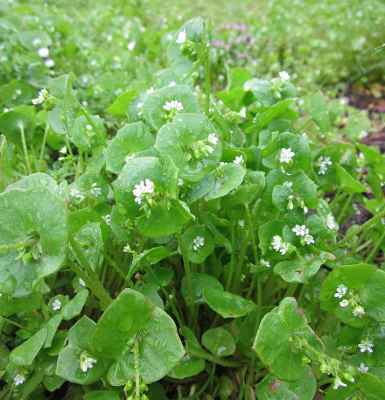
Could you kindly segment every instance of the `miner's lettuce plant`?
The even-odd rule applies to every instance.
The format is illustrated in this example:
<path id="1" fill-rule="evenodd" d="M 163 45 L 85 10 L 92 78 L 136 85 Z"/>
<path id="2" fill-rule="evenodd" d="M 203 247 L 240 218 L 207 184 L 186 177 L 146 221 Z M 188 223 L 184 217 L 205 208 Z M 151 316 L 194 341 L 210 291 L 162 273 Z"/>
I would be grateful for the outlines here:
<path id="1" fill-rule="evenodd" d="M 255 79 L 240 67 L 229 71 L 226 88 L 217 93 L 212 90 L 210 31 L 205 21 L 197 17 L 164 37 L 163 46 L 169 63 L 151 79 L 143 91 L 128 90 L 116 98 L 102 118 L 79 101 L 71 75 L 49 78 L 43 92 L 37 92 L 33 104 L 21 104 L 0 114 L 1 193 L 0 198 L 0 302 L 1 327 L 0 368 L 4 382 L 0 396 L 5 399 L 51 398 L 55 396 L 90 399 L 165 399 L 169 398 L 312 399 L 317 395 L 330 399 L 381 399 L 385 397 L 383 331 L 385 319 L 385 277 L 381 257 L 385 238 L 383 194 L 384 158 L 376 149 L 357 143 L 350 134 L 337 128 L 345 110 L 331 106 L 317 96 L 300 100 L 288 73 L 283 71 L 272 80 Z"/>

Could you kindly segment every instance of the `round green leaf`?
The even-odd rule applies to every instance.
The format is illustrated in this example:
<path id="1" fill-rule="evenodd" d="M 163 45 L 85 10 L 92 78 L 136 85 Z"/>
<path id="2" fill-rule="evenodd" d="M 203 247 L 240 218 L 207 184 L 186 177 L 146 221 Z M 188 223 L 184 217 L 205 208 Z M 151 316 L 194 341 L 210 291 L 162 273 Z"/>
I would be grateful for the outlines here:
<path id="1" fill-rule="evenodd" d="M 293 339 L 297 336 L 303 340 L 307 340 L 309 344 L 316 348 L 320 349 L 320 343 L 314 333 L 308 325 L 306 320 L 302 313 L 298 308 L 294 298 L 286 298 L 281 301 L 280 305 L 265 315 L 261 322 L 254 342 L 253 347 L 264 364 L 267 365 L 274 374 L 281 379 L 292 381 L 296 381 L 306 374 L 308 368 L 303 362 L 303 357 L 302 353 L 298 352 L 294 346 Z"/>
<path id="2" fill-rule="evenodd" d="M 128 124 L 119 129 L 115 137 L 110 142 L 106 150 L 106 168 L 110 171 L 117 174 L 120 172 L 127 158 L 131 155 L 144 150 L 152 146 L 155 140 L 146 127 L 141 121 L 136 123 Z"/>
<path id="3" fill-rule="evenodd" d="M 192 377 L 199 374 L 204 370 L 206 365 L 205 360 L 200 358 L 190 357 L 189 355 L 185 355 L 173 369 L 169 372 L 168 376 L 174 379 L 184 379 Z"/>
<path id="4" fill-rule="evenodd" d="M 234 339 L 232 335 L 224 328 L 218 327 L 219 328 L 208 329 L 202 336 L 202 342 L 203 346 L 207 348 L 211 353 L 219 357 L 223 357 L 232 355 L 235 351 L 236 347 Z"/>
<path id="5" fill-rule="evenodd" d="M 181 245 L 184 251 L 191 262 L 199 264 L 204 262 L 207 257 L 213 252 L 214 248 L 214 240 L 209 230 L 203 225 L 193 226 L 187 229 L 183 234 L 181 240 Z"/>
<path id="6" fill-rule="evenodd" d="M 196 273 L 191 273 L 191 277 L 192 295 L 194 303 L 200 304 L 204 303 L 203 292 L 205 290 L 209 291 L 212 290 L 216 290 L 223 291 L 223 287 L 221 283 L 214 277 L 210 275 L 203 273 Z M 189 304 L 191 303 L 189 293 L 187 278 L 185 275 L 182 280 L 181 289 L 182 296 L 184 297 L 185 301 Z"/>
<path id="7" fill-rule="evenodd" d="M 214 129 L 207 117 L 202 114 L 178 114 L 171 123 L 165 125 L 158 131 L 155 147 L 163 155 L 169 156 L 173 161 L 179 170 L 180 177 L 188 181 L 198 181 L 204 177 L 208 172 L 214 168 L 221 158 L 221 143 L 216 144 L 210 143 L 209 135 L 214 133 Z"/>
<path id="8" fill-rule="evenodd" d="M 241 317 L 247 314 L 252 311 L 255 307 L 255 305 L 252 301 L 245 299 L 240 296 L 231 293 L 216 289 L 203 289 L 203 295 L 206 302 L 212 310 L 219 314 L 224 318 L 236 318 Z"/>

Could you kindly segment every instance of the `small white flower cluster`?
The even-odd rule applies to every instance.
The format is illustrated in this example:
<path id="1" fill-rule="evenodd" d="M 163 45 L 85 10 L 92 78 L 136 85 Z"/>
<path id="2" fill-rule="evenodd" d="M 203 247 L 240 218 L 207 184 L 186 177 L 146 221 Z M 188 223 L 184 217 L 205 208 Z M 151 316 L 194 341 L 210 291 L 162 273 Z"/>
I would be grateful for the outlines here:
<path id="1" fill-rule="evenodd" d="M 16 374 L 13 380 L 15 385 L 15 386 L 19 386 L 23 384 L 24 383 L 26 379 L 24 375 L 20 373 L 19 373 L 17 374 Z"/>
<path id="2" fill-rule="evenodd" d="M 52 303 L 51 306 L 53 311 L 59 311 L 61 309 L 62 305 L 61 301 L 59 299 L 55 299 Z"/>
<path id="3" fill-rule="evenodd" d="M 301 237 L 303 238 L 303 242 L 307 245 L 309 245 L 314 244 L 314 240 L 313 236 L 309 233 L 309 229 L 304 225 L 300 225 L 296 224 L 292 229 L 292 231 L 297 235 L 295 236 Z"/>
<path id="4" fill-rule="evenodd" d="M 197 251 L 205 245 L 205 238 L 201 236 L 196 236 L 193 240 L 192 247 L 194 251 Z"/>
<path id="5" fill-rule="evenodd" d="M 40 57 L 45 60 L 44 62 L 47 67 L 49 68 L 53 68 L 55 64 L 54 59 L 53 61 L 50 57 L 49 59 L 49 49 L 46 47 L 42 47 L 38 49 L 37 52 Z"/>
<path id="6" fill-rule="evenodd" d="M 210 133 L 208 136 L 208 142 L 213 145 L 217 145 L 219 143 L 219 139 L 217 135 L 214 133 Z"/>
<path id="7" fill-rule="evenodd" d="M 238 155 L 238 157 L 237 155 L 233 161 L 234 164 L 239 165 L 239 166 L 244 164 L 244 159 L 242 155 Z"/>
<path id="8" fill-rule="evenodd" d="M 349 306 L 349 305 L 352 306 L 352 313 L 355 317 L 362 318 L 365 314 L 366 313 L 364 307 L 358 303 L 358 302 L 354 295 L 350 293 L 350 295 L 348 289 L 344 284 L 340 284 L 336 289 L 336 291 L 334 295 L 335 298 L 340 299 L 339 303 L 340 307 L 345 308 Z M 349 296 L 349 299 L 348 299 L 344 297 Z"/>
<path id="9" fill-rule="evenodd" d="M 110 214 L 106 214 L 106 215 L 102 217 L 106 224 L 110 226 L 112 223 L 112 218 Z"/>
<path id="10" fill-rule="evenodd" d="M 279 79 L 283 82 L 286 82 L 290 80 L 290 76 L 287 71 L 282 71 L 277 75 L 279 75 Z"/>
<path id="11" fill-rule="evenodd" d="M 69 192 L 70 197 L 71 197 L 75 200 L 79 202 L 83 201 L 85 198 L 86 197 L 82 194 L 80 190 L 75 187 L 72 187 Z"/>
<path id="12" fill-rule="evenodd" d="M 326 217 L 326 226 L 331 230 L 338 230 L 338 225 L 334 218 L 333 214 L 329 213 Z"/>
<path id="13" fill-rule="evenodd" d="M 290 147 L 288 148 L 282 148 L 280 152 L 279 159 L 280 163 L 285 164 L 287 164 L 291 162 L 295 155 L 295 154 Z"/>
<path id="14" fill-rule="evenodd" d="M 283 240 L 279 235 L 275 235 L 272 239 L 272 243 L 271 244 L 273 249 L 278 252 L 282 255 L 284 255 L 287 253 L 289 246 L 289 244 L 283 241 Z"/>
<path id="15" fill-rule="evenodd" d="M 183 111 L 184 108 L 182 103 L 180 101 L 176 100 L 172 100 L 170 101 L 166 101 L 165 105 L 164 103 L 163 109 L 169 112 L 174 111 L 179 112 Z"/>
<path id="16" fill-rule="evenodd" d="M 98 187 L 96 182 L 94 182 L 91 186 L 90 192 L 92 196 L 96 197 L 100 197 L 102 193 L 102 189 L 99 186 Z"/>
<path id="17" fill-rule="evenodd" d="M 363 363 L 360 363 L 359 367 L 358 368 L 359 372 L 363 373 L 367 373 L 369 369 L 369 367 Z"/>
<path id="18" fill-rule="evenodd" d="M 325 175 L 332 164 L 330 157 L 325 156 L 321 156 L 318 161 L 319 165 L 319 169 L 318 174 L 321 175 Z"/>
<path id="19" fill-rule="evenodd" d="M 44 103 L 48 98 L 49 94 L 47 89 L 44 88 L 40 90 L 37 97 L 33 99 L 32 100 L 32 104 L 35 105 L 39 105 Z"/>
<path id="20" fill-rule="evenodd" d="M 132 250 L 129 244 L 126 244 L 123 248 L 123 252 L 127 254 L 132 253 Z"/>
<path id="21" fill-rule="evenodd" d="M 271 263 L 269 261 L 262 259 L 261 258 L 260 263 L 261 265 L 267 268 L 271 268 Z"/>
<path id="22" fill-rule="evenodd" d="M 365 352 L 369 353 L 373 353 L 374 349 L 374 344 L 368 339 L 366 339 L 362 341 L 358 344 L 358 347 L 361 353 L 365 353 Z"/>
<path id="23" fill-rule="evenodd" d="M 134 189 L 133 190 L 133 194 L 135 198 L 135 202 L 140 205 L 142 204 L 143 198 L 144 197 L 154 194 L 155 187 L 153 181 L 149 179 L 145 179 L 144 181 L 142 180 L 139 184 L 135 185 Z"/>
<path id="24" fill-rule="evenodd" d="M 91 357 L 86 353 L 82 353 L 80 356 L 80 368 L 82 372 L 86 372 L 90 369 L 92 369 L 97 362 L 97 360 Z"/>
<path id="25" fill-rule="evenodd" d="M 178 34 L 176 41 L 177 44 L 183 44 L 185 43 L 187 38 L 186 31 L 180 31 Z"/>

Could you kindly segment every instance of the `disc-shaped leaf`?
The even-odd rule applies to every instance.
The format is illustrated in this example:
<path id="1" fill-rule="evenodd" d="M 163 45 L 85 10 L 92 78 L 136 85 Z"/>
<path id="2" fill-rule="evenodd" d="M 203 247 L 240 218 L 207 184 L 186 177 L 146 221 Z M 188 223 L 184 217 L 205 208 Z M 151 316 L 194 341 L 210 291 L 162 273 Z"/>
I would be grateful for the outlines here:
<path id="1" fill-rule="evenodd" d="M 253 347 L 262 361 L 278 378 L 290 381 L 295 381 L 302 378 L 306 372 L 308 367 L 303 362 L 303 354 L 297 350 L 294 343 L 296 337 L 302 340 L 306 340 L 313 347 L 320 349 L 320 343 L 312 330 L 308 325 L 306 319 L 298 307 L 294 298 L 286 298 L 281 301 L 280 305 L 264 316 L 259 326 Z"/>
<path id="2" fill-rule="evenodd" d="M 18 297 L 31 293 L 34 284 L 44 277 L 57 271 L 64 260 L 65 256 L 67 237 L 67 214 L 63 199 L 45 188 L 37 188 L 27 190 L 15 189 L 0 194 L 0 292 L 8 293 Z"/>
<path id="3" fill-rule="evenodd" d="M 180 112 L 189 113 L 197 113 L 200 111 L 198 101 L 189 86 L 185 85 L 176 85 L 174 86 L 168 86 L 155 91 L 147 96 L 144 101 L 142 108 L 143 115 L 147 123 L 155 129 L 158 129 L 167 122 L 167 118 L 168 112 L 166 102 L 178 102 Z"/>
<path id="4" fill-rule="evenodd" d="M 156 306 L 151 318 L 138 334 L 135 340 L 139 340 L 139 371 L 141 377 L 145 383 L 150 383 L 158 381 L 170 372 L 184 356 L 184 349 L 177 332 L 177 329 L 172 319 L 163 311 Z M 124 384 L 135 377 L 133 348 L 131 347 L 124 353 L 120 359 L 111 366 L 108 372 L 108 379 L 111 385 L 115 386 Z"/>
<path id="5" fill-rule="evenodd" d="M 209 230 L 204 226 L 202 225 L 189 227 L 183 234 L 181 240 L 181 245 L 185 254 L 186 254 L 190 261 L 194 263 L 203 263 L 208 256 L 213 252 L 214 248 L 214 240 Z"/>
<path id="6" fill-rule="evenodd" d="M 274 266 L 274 272 L 282 277 L 285 281 L 290 283 L 295 282 L 302 283 L 307 282 L 310 278 L 316 274 L 323 263 L 329 259 L 334 257 L 331 254 L 322 252 L 317 256 L 311 255 L 307 255 L 301 258 L 296 258 L 295 260 L 285 261 L 280 262 Z"/>
<path id="7" fill-rule="evenodd" d="M 215 135 L 213 126 L 203 114 L 178 114 L 171 123 L 164 125 L 158 132 L 155 146 L 161 154 L 168 156 L 171 158 L 179 170 L 180 177 L 188 181 L 198 181 L 204 177 L 217 164 L 221 157 L 221 144 L 215 142 L 220 139 Z M 214 143 L 210 142 L 210 133 L 215 136 Z"/>
<path id="8" fill-rule="evenodd" d="M 118 359 L 126 349 L 128 342 L 133 339 L 138 332 L 146 327 L 152 317 L 153 319 L 154 306 L 145 296 L 138 292 L 130 289 L 124 289 L 105 311 L 98 321 L 93 335 L 91 339 L 92 346 L 98 354 L 101 354 L 108 358 Z M 110 332 L 114 332 L 113 336 Z"/>
<path id="9" fill-rule="evenodd" d="M 369 323 L 368 317 L 380 322 L 385 321 L 385 300 L 382 294 L 385 290 L 385 272 L 371 265 L 365 264 L 357 264 L 353 265 L 341 266 L 333 270 L 328 276 L 324 282 L 320 293 L 321 307 L 325 310 L 333 313 L 340 319 L 346 323 L 353 326 L 361 326 Z M 359 318 L 353 314 L 353 310 L 350 304 L 346 307 L 341 307 L 339 303 L 341 302 L 342 298 L 335 297 L 336 290 L 339 285 L 346 285 L 348 292 L 344 298 L 349 299 L 350 295 L 358 296 L 358 301 L 365 311 L 365 316 Z"/>
<path id="10" fill-rule="evenodd" d="M 214 171 L 209 174 L 203 181 L 207 180 L 212 182 L 207 194 L 205 195 L 206 200 L 211 200 L 223 197 L 229 193 L 233 190 L 240 186 L 244 178 L 246 171 L 242 166 L 232 163 L 226 163 L 221 165 Z"/>
<path id="11" fill-rule="evenodd" d="M 200 304 L 204 303 L 203 292 L 205 290 L 209 291 L 212 290 L 216 290 L 223 291 L 223 287 L 221 283 L 214 277 L 210 275 L 204 273 L 200 273 L 192 272 L 191 277 L 192 295 L 194 303 Z M 184 298 L 187 303 L 191 303 L 189 293 L 188 281 L 185 275 L 182 280 L 181 291 Z"/>
<path id="12" fill-rule="evenodd" d="M 224 318 L 236 318 L 241 317 L 249 313 L 255 308 L 255 304 L 253 302 L 242 297 L 228 292 L 216 289 L 203 289 L 203 295 L 206 302 L 212 310 L 219 314 Z"/>
<path id="13" fill-rule="evenodd" d="M 131 155 L 144 150 L 152 146 L 154 142 L 154 138 L 142 122 L 138 122 L 136 123 L 128 124 L 119 129 L 117 133 L 110 142 L 106 150 L 106 168 L 110 171 L 117 174 L 120 172 L 127 158 Z"/>
<path id="14" fill-rule="evenodd" d="M 230 332 L 223 328 L 220 327 L 207 330 L 202 336 L 202 342 L 203 346 L 207 348 L 211 353 L 219 357 L 223 357 L 231 355 L 235 352 L 236 345 L 233 337 Z"/>
<path id="15" fill-rule="evenodd" d="M 290 382 L 279 379 L 273 375 L 269 374 L 257 385 L 256 392 L 258 399 L 265 400 L 313 400 L 317 387 L 315 378 L 310 368 L 307 368 L 305 374 L 298 380 Z"/>
<path id="16" fill-rule="evenodd" d="M 188 356 L 190 355 L 185 355 L 178 363 L 168 374 L 171 378 L 176 379 L 185 379 L 197 375 L 202 372 L 205 368 L 205 364 L 206 364 L 204 359 L 193 357 Z"/>

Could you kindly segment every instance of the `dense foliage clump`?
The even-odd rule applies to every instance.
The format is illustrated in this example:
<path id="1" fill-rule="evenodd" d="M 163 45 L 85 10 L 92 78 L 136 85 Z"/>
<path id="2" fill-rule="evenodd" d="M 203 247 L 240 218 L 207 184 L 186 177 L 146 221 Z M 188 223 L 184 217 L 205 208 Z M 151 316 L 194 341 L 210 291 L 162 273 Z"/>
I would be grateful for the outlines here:
<path id="1" fill-rule="evenodd" d="M 81 27 L 82 39 L 74 47 L 70 22 L 65 16 L 53 17 L 49 8 L 33 19 L 34 6 L 22 5 L 1 7 L 0 34 L 11 38 L 3 47 L 6 67 L 1 70 L 0 159 L 0 372 L 2 379 L 0 399 L 210 399 L 361 399 L 385 399 L 384 367 L 385 278 L 383 255 L 385 243 L 384 156 L 376 149 L 359 142 L 371 127 L 367 117 L 338 99 L 328 100 L 316 91 L 299 92 L 289 72 L 273 67 L 264 78 L 237 64 L 223 70 L 211 28 L 203 18 L 193 18 L 174 31 L 151 33 L 144 15 L 129 19 L 108 9 L 103 16 L 91 11 L 90 22 L 110 21 L 110 34 L 103 31 L 101 49 L 97 38 L 87 37 L 87 27 Z M 43 20 L 47 31 L 38 27 Z"/>

